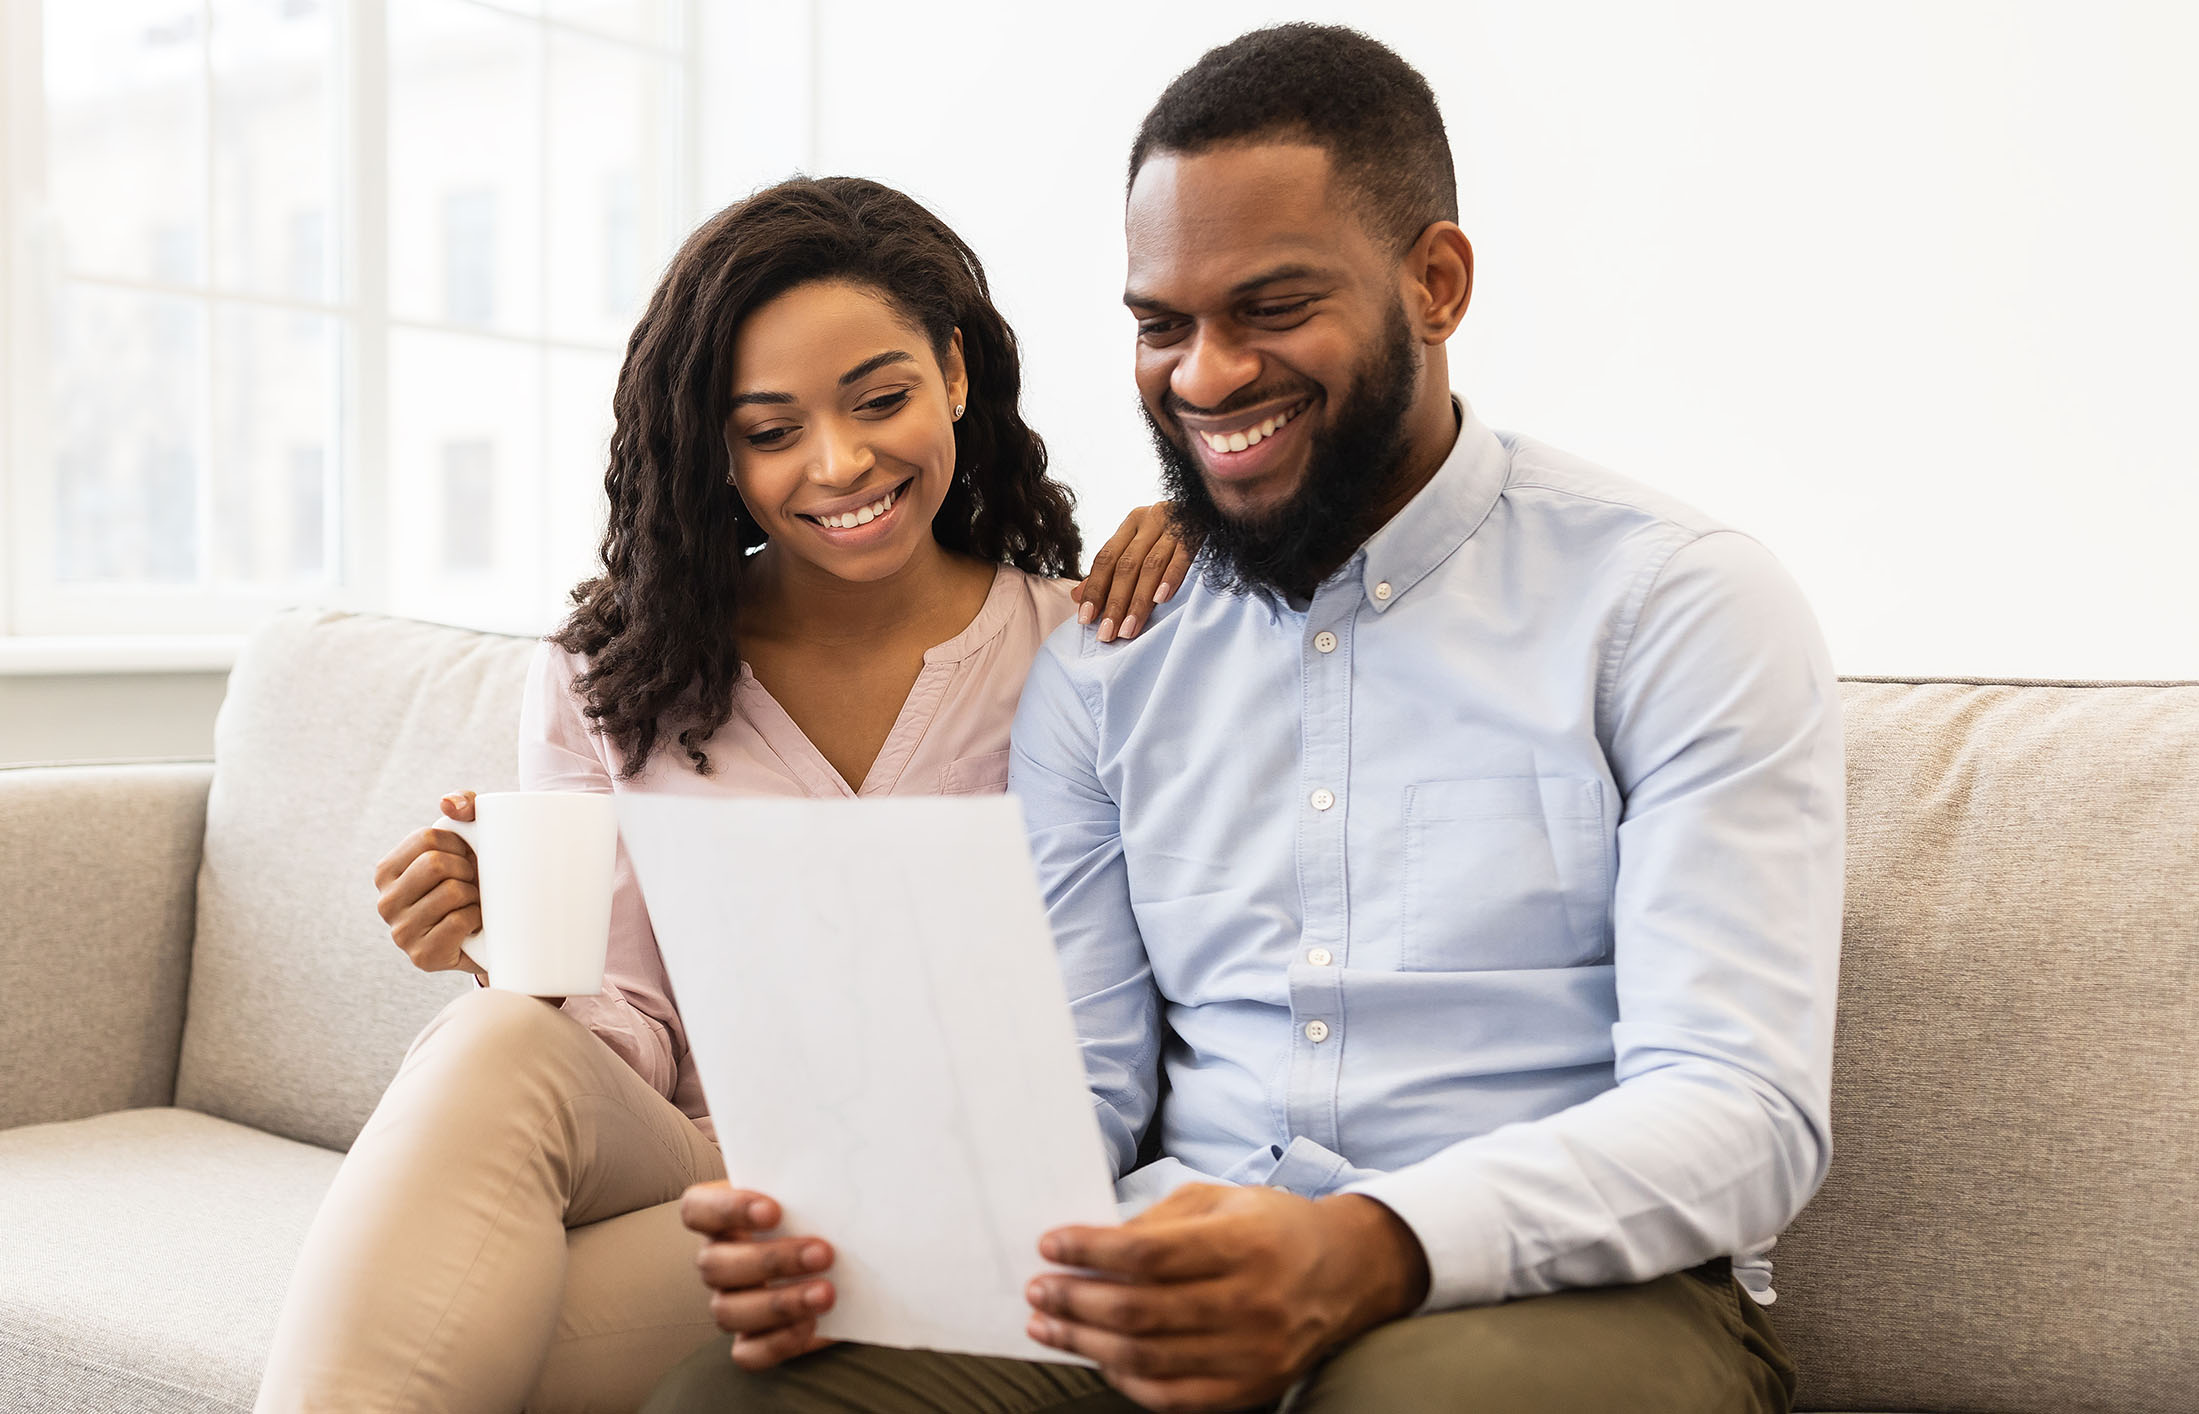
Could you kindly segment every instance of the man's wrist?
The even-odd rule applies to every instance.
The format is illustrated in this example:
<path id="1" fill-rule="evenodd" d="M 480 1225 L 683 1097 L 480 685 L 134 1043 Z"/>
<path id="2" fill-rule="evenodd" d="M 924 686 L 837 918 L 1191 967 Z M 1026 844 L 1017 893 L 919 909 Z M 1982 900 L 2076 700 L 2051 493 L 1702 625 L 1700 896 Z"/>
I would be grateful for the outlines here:
<path id="1" fill-rule="evenodd" d="M 1351 1254 L 1354 1292 L 1353 1313 L 1347 1337 L 1417 1310 L 1427 1297 L 1430 1279 L 1425 1252 L 1413 1230 L 1390 1207 L 1365 1194 L 1350 1193 L 1319 1199 L 1316 1206 L 1327 1210 L 1341 1251 Z"/>

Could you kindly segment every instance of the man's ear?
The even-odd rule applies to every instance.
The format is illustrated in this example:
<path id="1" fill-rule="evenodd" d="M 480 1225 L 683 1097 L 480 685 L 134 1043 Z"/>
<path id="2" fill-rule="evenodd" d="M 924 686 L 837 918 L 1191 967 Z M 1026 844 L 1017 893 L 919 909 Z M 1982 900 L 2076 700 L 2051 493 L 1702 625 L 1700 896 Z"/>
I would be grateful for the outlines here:
<path id="1" fill-rule="evenodd" d="M 1407 311 L 1413 316 L 1423 343 L 1442 344 L 1453 334 L 1463 320 L 1471 299 L 1474 267 L 1472 246 L 1460 227 L 1454 223 L 1440 220 L 1424 230 L 1405 255 L 1403 275 Z"/>

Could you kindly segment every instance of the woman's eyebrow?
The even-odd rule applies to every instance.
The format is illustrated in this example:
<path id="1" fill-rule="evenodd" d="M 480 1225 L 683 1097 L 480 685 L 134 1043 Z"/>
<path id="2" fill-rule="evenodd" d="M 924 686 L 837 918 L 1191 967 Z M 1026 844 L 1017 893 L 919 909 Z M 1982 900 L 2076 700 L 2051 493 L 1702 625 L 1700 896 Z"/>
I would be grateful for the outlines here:
<path id="1" fill-rule="evenodd" d="M 861 380 L 882 367 L 901 362 L 915 363 L 914 355 L 902 350 L 890 350 L 868 358 L 841 375 L 837 381 L 838 386 L 845 388 Z M 737 394 L 732 397 L 730 407 L 735 408 L 758 405 L 787 405 L 797 401 L 792 393 L 772 391 L 754 391 Z"/>
<path id="2" fill-rule="evenodd" d="M 883 367 L 898 362 L 916 362 L 911 354 L 901 350 L 889 350 L 865 360 L 841 375 L 837 383 L 844 388 L 857 382 Z"/>

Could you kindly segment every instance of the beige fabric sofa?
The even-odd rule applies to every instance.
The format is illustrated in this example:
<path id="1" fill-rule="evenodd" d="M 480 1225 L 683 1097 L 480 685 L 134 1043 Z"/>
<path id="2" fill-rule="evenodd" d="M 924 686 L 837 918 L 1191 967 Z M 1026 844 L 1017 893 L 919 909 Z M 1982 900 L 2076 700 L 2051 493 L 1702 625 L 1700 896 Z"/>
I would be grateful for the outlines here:
<path id="1" fill-rule="evenodd" d="M 233 673 L 211 764 L 0 770 L 0 1410 L 246 1410 L 294 1254 L 321 1193 L 413 1034 L 464 983 L 411 972 L 375 918 L 371 864 L 449 788 L 513 785 L 515 717 L 530 641 L 378 617 L 293 610 L 256 635 Z M 1852 787 L 1849 890 L 1835 1094 L 1836 1156 L 1825 1190 L 1778 1247 L 1778 1324 L 1803 1368 L 1803 1408 L 2065 1413 L 2199 1408 L 2199 684 L 2059 685 L 1854 680 L 1844 684 Z"/>

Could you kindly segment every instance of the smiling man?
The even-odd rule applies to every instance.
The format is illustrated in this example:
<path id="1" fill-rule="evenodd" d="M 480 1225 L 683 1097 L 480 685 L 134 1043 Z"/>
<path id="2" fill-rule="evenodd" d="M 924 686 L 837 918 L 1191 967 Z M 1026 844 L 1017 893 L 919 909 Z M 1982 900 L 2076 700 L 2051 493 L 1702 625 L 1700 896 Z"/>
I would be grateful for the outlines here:
<path id="1" fill-rule="evenodd" d="M 1171 85 L 1144 121 L 1129 163 L 1127 304 L 1138 322 L 1136 376 L 1180 519 L 1205 538 L 1198 579 L 1126 640 L 1069 624 L 1041 652 L 1021 700 L 1010 783 L 1024 808 L 1127 1222 L 1050 1233 L 1043 1255 L 1073 1270 L 1034 1276 L 1030 1333 L 1100 1371 L 845 1347 L 803 1356 L 718 1407 L 1055 1410 L 1287 1408 L 1305 1411 L 1786 1410 L 1795 1378 L 1768 1322 L 1771 1241 L 1812 1196 L 1830 1161 L 1828 1099 L 1842 891 L 1843 775 L 1836 685 L 1808 607 L 1766 550 L 1684 505 L 1529 438 L 1490 431 L 1452 389 L 1445 347 L 1466 316 L 1474 279 L 1443 126 L 1427 83 L 1395 53 L 1348 29 L 1286 24 L 1217 47 Z"/>

